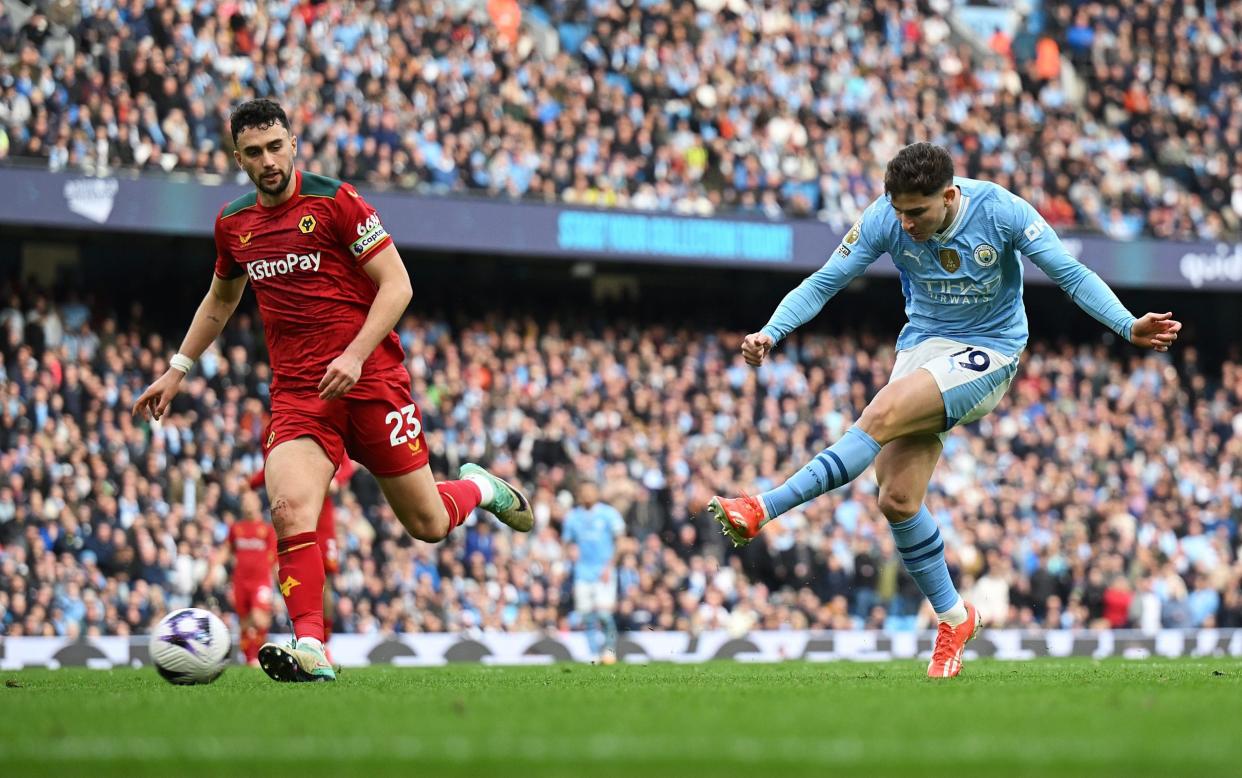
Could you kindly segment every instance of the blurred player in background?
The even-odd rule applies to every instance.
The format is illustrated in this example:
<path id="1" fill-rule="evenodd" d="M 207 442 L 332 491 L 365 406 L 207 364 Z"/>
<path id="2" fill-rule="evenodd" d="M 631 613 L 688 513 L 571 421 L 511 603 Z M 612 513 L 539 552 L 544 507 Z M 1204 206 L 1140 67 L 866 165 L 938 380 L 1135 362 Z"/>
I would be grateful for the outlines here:
<path id="1" fill-rule="evenodd" d="M 534 521 L 527 498 L 512 485 L 470 462 L 460 467 L 459 480 L 437 483 L 430 470 L 420 408 L 411 398 L 410 379 L 394 327 L 412 297 L 410 278 L 395 246 L 377 214 L 350 184 L 294 169 L 297 143 L 284 110 L 273 101 L 259 98 L 239 105 L 229 119 L 236 161 L 252 181 L 256 190 L 224 206 L 214 223 L 217 254 L 214 279 L 167 371 L 136 400 L 132 413 L 160 420 L 198 356 L 215 340 L 238 305 L 248 279 L 252 282 L 263 322 L 273 375 L 270 424 L 264 435 L 265 479 L 278 540 L 279 583 L 294 629 L 294 638 L 286 645 L 266 644 L 259 651 L 260 666 L 276 681 L 335 681 L 336 674 L 324 651 L 325 629 L 322 596 L 326 576 L 315 530 L 331 478 L 348 454 L 373 473 L 394 513 L 413 537 L 429 542 L 441 541 L 478 506 L 518 531 L 529 531 Z"/>
<path id="2" fill-rule="evenodd" d="M 566 515 L 561 538 L 572 547 L 574 608 L 583 620 L 592 653 L 605 665 L 616 661 L 617 633 L 614 614 L 617 602 L 617 538 L 624 534 L 625 524 L 620 512 L 599 500 L 599 490 L 595 482 L 585 481 L 579 485 L 577 505 Z"/>
<path id="3" fill-rule="evenodd" d="M 233 558 L 232 587 L 234 607 L 240 622 L 240 647 L 247 663 L 257 666 L 259 649 L 266 641 L 272 618 L 272 577 L 277 558 L 277 542 L 275 530 L 263 517 L 260 497 L 255 491 L 246 490 L 241 497 L 241 516 L 229 528 L 225 553 Z"/>
<path id="4" fill-rule="evenodd" d="M 345 458 L 333 477 L 321 508 L 316 528 L 317 543 L 323 560 L 325 575 L 325 583 L 323 591 L 323 614 L 325 654 L 331 659 L 328 643 L 331 637 L 335 612 L 331 577 L 340 571 L 340 560 L 337 537 L 335 505 L 332 496 L 347 484 L 356 470 L 351 459 Z M 257 490 L 265 485 L 265 471 L 261 468 L 250 477 L 250 487 Z"/>
<path id="5" fill-rule="evenodd" d="M 936 611 L 939 626 L 928 675 L 949 678 L 960 673 L 963 648 L 982 626 L 977 610 L 960 597 L 949 576 L 940 533 L 923 500 L 948 430 L 980 419 L 996 407 L 1012 381 L 1028 336 L 1021 255 L 1026 255 L 1083 309 L 1119 336 L 1142 348 L 1168 351 L 1182 326 L 1168 313 L 1133 316 L 1096 274 L 1075 260 L 1030 203 L 992 183 L 956 177 L 948 150 L 926 142 L 903 148 L 886 168 L 885 195 L 872 203 L 822 267 L 786 296 L 764 328 L 745 337 L 741 350 L 749 365 L 760 365 L 776 343 L 815 316 L 832 297 L 886 252 L 900 271 L 908 323 L 898 338 L 896 362 L 889 384 L 880 390 L 851 429 L 782 485 L 756 497 L 713 498 L 709 506 L 736 546 L 750 542 L 765 523 L 805 502 L 854 480 L 874 462 L 879 489 L 879 502 L 907 570 Z"/>

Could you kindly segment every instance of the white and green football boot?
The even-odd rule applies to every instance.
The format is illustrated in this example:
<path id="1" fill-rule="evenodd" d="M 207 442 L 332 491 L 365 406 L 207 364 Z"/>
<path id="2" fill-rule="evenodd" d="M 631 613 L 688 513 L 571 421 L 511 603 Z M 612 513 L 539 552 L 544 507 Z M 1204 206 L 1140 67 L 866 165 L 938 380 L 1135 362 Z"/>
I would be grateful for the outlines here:
<path id="1" fill-rule="evenodd" d="M 336 681 L 335 669 L 327 657 L 322 642 L 312 638 L 294 639 L 284 644 L 267 643 L 260 648 L 258 656 L 260 665 L 270 678 L 279 682 L 329 682 Z"/>
<path id="2" fill-rule="evenodd" d="M 534 520 L 529 501 L 520 490 L 508 482 L 492 474 L 482 467 L 473 463 L 466 463 L 459 469 L 459 479 L 485 480 L 491 487 L 492 495 L 491 499 L 480 504 L 483 509 L 492 513 L 505 524 L 515 530 L 522 532 L 529 532 L 533 526 Z"/>

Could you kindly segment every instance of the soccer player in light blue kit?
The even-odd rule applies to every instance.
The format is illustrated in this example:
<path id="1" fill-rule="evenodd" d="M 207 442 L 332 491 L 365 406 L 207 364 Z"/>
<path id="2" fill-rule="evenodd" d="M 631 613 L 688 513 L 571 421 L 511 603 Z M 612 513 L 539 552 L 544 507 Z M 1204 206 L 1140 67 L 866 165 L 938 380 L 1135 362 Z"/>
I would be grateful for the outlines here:
<path id="1" fill-rule="evenodd" d="M 1028 336 L 1020 255 L 1026 255 L 1086 312 L 1133 345 L 1164 352 L 1173 344 L 1182 325 L 1166 313 L 1134 317 L 1096 274 L 1076 260 L 1030 204 L 993 183 L 955 177 L 952 159 L 946 149 L 926 142 L 904 147 L 886 168 L 884 196 L 871 204 L 824 265 L 784 298 L 765 328 L 744 338 L 741 350 L 748 364 L 759 366 L 776 343 L 820 312 L 826 302 L 886 252 L 899 269 L 908 323 L 898 337 L 894 372 L 849 431 L 780 486 L 757 497 L 713 498 L 709 506 L 736 546 L 750 542 L 765 523 L 813 498 L 849 483 L 874 463 L 879 489 L 878 499 L 906 568 L 936 611 L 940 623 L 927 675 L 950 678 L 960 672 L 963 648 L 982 626 L 977 610 L 959 596 L 949 576 L 940 533 L 923 500 L 948 430 L 980 419 L 996 407 L 1012 381 Z"/>
<path id="2" fill-rule="evenodd" d="M 584 621 L 591 650 L 603 664 L 611 664 L 616 660 L 617 634 L 614 615 L 617 601 L 616 539 L 624 533 L 624 520 L 616 509 L 600 501 L 598 487 L 589 480 L 579 484 L 577 506 L 570 511 L 565 520 L 562 533 L 563 540 L 577 547 L 577 558 L 573 566 L 574 586 L 574 607 Z"/>

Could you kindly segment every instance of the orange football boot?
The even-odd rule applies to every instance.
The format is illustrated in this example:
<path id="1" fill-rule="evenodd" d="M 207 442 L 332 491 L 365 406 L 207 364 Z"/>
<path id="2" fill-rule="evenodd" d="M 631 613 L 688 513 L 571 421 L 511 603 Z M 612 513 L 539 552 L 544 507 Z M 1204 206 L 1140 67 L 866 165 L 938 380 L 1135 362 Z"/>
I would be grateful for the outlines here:
<path id="1" fill-rule="evenodd" d="M 967 643 L 975 637 L 982 627 L 982 620 L 976 608 L 971 603 L 964 603 L 967 611 L 967 619 L 956 628 L 945 622 L 939 622 L 936 640 L 927 673 L 929 678 L 944 678 L 955 677 L 961 672 L 963 651 Z"/>
<path id="2" fill-rule="evenodd" d="M 708 506 L 722 526 L 724 535 L 730 538 L 736 548 L 747 544 L 756 536 L 767 519 L 765 510 L 759 498 L 744 495 L 738 498 L 713 497 Z"/>

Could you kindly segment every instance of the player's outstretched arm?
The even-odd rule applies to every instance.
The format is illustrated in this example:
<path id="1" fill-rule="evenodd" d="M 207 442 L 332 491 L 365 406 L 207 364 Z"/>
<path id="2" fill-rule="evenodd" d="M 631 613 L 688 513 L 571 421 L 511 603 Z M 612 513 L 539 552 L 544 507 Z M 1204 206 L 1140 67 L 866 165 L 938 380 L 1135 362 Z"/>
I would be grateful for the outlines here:
<path id="1" fill-rule="evenodd" d="M 336 399 L 347 393 L 359 380 L 363 364 L 379 344 L 394 328 L 412 298 L 412 289 L 408 273 L 395 246 L 389 244 L 363 265 L 364 270 L 377 287 L 376 296 L 360 331 L 344 352 L 330 363 L 318 387 L 320 398 L 324 400 Z"/>
<path id="2" fill-rule="evenodd" d="M 240 301 L 246 282 L 246 275 L 233 279 L 223 279 L 217 276 L 213 277 L 212 285 L 196 312 L 180 348 L 180 353 L 196 360 L 219 335 Z M 165 373 L 143 392 L 132 407 L 133 416 L 141 414 L 152 419 L 160 419 L 177 392 L 186 373 L 178 368 L 169 366 Z"/>
<path id="3" fill-rule="evenodd" d="M 1141 348 L 1150 349 L 1160 352 L 1167 352 L 1172 345 L 1177 339 L 1182 326 L 1181 322 L 1174 320 L 1172 312 L 1160 313 L 1149 313 L 1135 320 L 1132 327 L 1130 339 L 1133 344 Z"/>
<path id="4" fill-rule="evenodd" d="M 850 229 L 822 267 L 807 277 L 801 284 L 786 295 L 761 331 L 747 335 L 742 344 L 742 351 L 745 361 L 752 366 L 760 365 L 777 342 L 819 314 L 828 301 L 863 272 L 887 249 L 882 238 L 883 220 L 877 216 L 874 202 L 858 222 Z"/>
<path id="5" fill-rule="evenodd" d="M 1173 320 L 1171 312 L 1161 314 L 1149 313 L 1140 318 L 1133 315 L 1099 276 L 1070 254 L 1054 231 L 1028 202 L 1014 195 L 1011 226 L 1015 246 L 1061 287 L 1080 308 L 1113 331 L 1137 346 L 1162 352 L 1167 351 L 1177 338 L 1182 323 Z"/>

